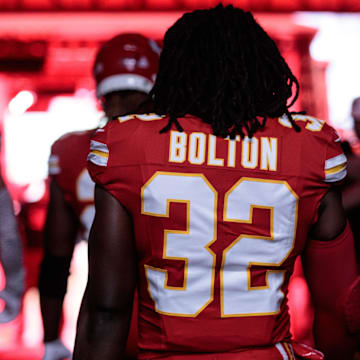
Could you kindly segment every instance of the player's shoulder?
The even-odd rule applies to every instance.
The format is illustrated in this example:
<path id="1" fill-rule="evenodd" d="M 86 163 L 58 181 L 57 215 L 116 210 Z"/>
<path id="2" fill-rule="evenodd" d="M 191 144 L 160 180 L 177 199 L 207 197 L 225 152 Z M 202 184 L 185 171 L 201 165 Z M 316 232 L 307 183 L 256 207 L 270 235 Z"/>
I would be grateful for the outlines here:
<path id="1" fill-rule="evenodd" d="M 328 183 L 337 183 L 345 178 L 346 174 L 347 160 L 341 147 L 341 139 L 336 130 L 325 121 L 309 115 L 294 114 L 293 119 L 300 128 L 302 130 L 296 134 L 297 139 L 303 143 L 302 149 L 303 159 L 314 167 L 319 169 L 319 174 L 323 180 Z M 286 115 L 278 119 L 279 124 L 288 129 L 287 134 L 289 143 L 296 143 L 294 136 L 294 131 L 290 122 Z"/>
<path id="2" fill-rule="evenodd" d="M 95 132 L 95 128 L 90 130 L 69 132 L 63 135 L 54 142 L 51 148 L 51 151 L 48 163 L 49 169 L 49 175 L 57 175 L 64 172 L 65 169 L 72 169 L 76 165 L 80 164 L 82 166 L 88 152 L 91 136 Z"/>
<path id="3" fill-rule="evenodd" d="M 92 130 L 76 131 L 70 132 L 63 135 L 59 138 L 53 143 L 52 148 L 54 150 L 60 150 L 65 149 L 63 150 L 69 151 L 70 149 L 69 147 L 73 145 L 78 145 L 81 143 L 89 143 L 93 133 L 94 133 L 96 129 L 90 129 Z"/>
<path id="4" fill-rule="evenodd" d="M 125 158 L 131 161 L 136 157 L 137 150 L 143 146 L 145 140 L 151 138 L 153 133 L 159 133 L 159 131 L 164 125 L 162 120 L 166 117 L 153 113 L 147 114 L 134 114 L 118 117 L 110 121 L 102 128 L 97 129 L 91 139 L 90 146 L 90 152 L 88 156 L 89 161 L 99 166 L 108 166 L 110 157 L 114 158 L 113 165 L 118 162 L 122 163 L 121 159 L 124 159 L 124 151 L 129 155 Z M 132 154 L 127 153 L 129 149 L 132 149 Z M 121 154 L 121 156 L 116 155 Z"/>
<path id="5" fill-rule="evenodd" d="M 113 143 L 120 142 L 131 138 L 135 133 L 142 132 L 156 131 L 157 128 L 161 127 L 165 117 L 154 113 L 150 113 L 146 114 L 135 114 L 120 116 L 110 121 L 102 128 L 97 130 L 95 134 L 92 138 L 93 140 L 97 140 L 105 143 L 109 145 Z"/>
<path id="6" fill-rule="evenodd" d="M 120 116 L 112 122 L 112 131 L 116 131 L 115 129 L 122 134 L 126 135 L 130 132 L 139 131 L 143 131 L 147 132 L 156 131 L 157 128 L 163 126 L 162 124 L 166 117 L 155 113 L 149 113 L 145 114 L 133 114 L 124 116 Z M 119 137 L 117 133 L 116 137 L 117 138 Z M 115 132 L 111 134 L 116 134 Z"/>
<path id="7" fill-rule="evenodd" d="M 324 120 L 318 118 L 310 115 L 295 114 L 291 116 L 301 130 L 299 133 L 300 136 L 305 137 L 311 138 L 315 141 L 323 140 L 321 141 L 339 142 L 339 144 L 341 140 L 335 129 Z M 282 117 L 278 118 L 278 123 L 284 127 L 293 130 L 292 124 L 290 122 L 287 116 L 283 115 Z"/>
<path id="8" fill-rule="evenodd" d="M 121 124 L 128 123 L 132 121 L 134 122 L 141 123 L 148 123 L 156 121 L 162 120 L 167 117 L 165 115 L 161 115 L 154 113 L 146 113 L 144 114 L 133 114 L 122 116 L 117 117 L 117 121 Z"/>

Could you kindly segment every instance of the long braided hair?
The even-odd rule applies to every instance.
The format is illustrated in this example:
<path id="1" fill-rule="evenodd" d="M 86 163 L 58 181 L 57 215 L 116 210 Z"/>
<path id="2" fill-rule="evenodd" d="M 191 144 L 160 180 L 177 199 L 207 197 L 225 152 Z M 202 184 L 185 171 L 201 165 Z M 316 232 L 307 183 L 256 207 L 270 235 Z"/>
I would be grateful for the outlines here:
<path id="1" fill-rule="evenodd" d="M 198 10 L 185 14 L 166 32 L 156 82 L 150 94 L 154 101 L 156 113 L 169 115 L 169 122 L 160 132 L 167 132 L 174 123 L 178 130 L 183 131 L 178 119 L 187 114 L 192 114 L 211 124 L 214 134 L 222 137 L 239 135 L 243 138 L 246 134 L 251 137 L 257 130 L 265 126 L 266 119 L 286 114 L 296 131 L 300 130 L 293 119 L 289 110 L 298 97 L 299 83 L 289 68 L 274 42 L 256 21 L 251 13 L 232 6 L 219 5 L 207 10 Z M 295 84 L 295 94 L 291 102 L 287 104 L 292 95 Z"/>

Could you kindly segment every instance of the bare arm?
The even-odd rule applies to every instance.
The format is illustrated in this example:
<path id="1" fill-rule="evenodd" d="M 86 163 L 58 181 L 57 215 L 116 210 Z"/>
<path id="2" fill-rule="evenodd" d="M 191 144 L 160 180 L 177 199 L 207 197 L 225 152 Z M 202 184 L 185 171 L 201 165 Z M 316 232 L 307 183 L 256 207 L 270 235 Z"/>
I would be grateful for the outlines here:
<path id="1" fill-rule="evenodd" d="M 360 182 L 355 182 L 353 183 L 348 185 L 343 191 L 343 202 L 344 208 L 347 212 L 355 209 L 359 207 L 360 205 Z"/>
<path id="2" fill-rule="evenodd" d="M 310 239 L 309 244 L 304 254 L 304 269 L 309 285 L 315 309 L 314 335 L 317 348 L 325 353 L 326 359 L 331 360 L 342 360 L 353 359 L 356 345 L 355 338 L 348 333 L 342 304 L 345 293 L 352 282 L 357 276 L 358 272 L 356 262 L 352 235 L 346 224 L 346 219 L 339 192 L 332 188 L 323 199 L 319 211 L 319 218 L 309 234 Z"/>
<path id="3" fill-rule="evenodd" d="M 89 360 L 96 359 L 110 360 L 114 359 L 119 360 L 124 358 L 124 352 L 128 334 L 136 280 L 136 254 L 134 245 L 131 219 L 122 205 L 111 195 L 97 185 L 95 191 L 95 201 L 96 213 L 89 237 L 89 274 L 87 287 L 83 300 L 79 319 L 73 360 Z"/>
<path id="4" fill-rule="evenodd" d="M 50 201 L 45 225 L 44 244 L 44 257 L 40 272 L 40 296 L 41 308 L 44 330 L 44 340 L 45 342 L 57 339 L 59 335 L 59 327 L 62 313 L 62 309 L 65 292 L 60 289 L 59 282 L 65 282 L 65 288 L 74 247 L 79 224 L 75 215 L 65 202 L 63 194 L 61 190 L 53 180 L 50 186 Z M 50 274 L 53 270 L 55 274 Z"/>

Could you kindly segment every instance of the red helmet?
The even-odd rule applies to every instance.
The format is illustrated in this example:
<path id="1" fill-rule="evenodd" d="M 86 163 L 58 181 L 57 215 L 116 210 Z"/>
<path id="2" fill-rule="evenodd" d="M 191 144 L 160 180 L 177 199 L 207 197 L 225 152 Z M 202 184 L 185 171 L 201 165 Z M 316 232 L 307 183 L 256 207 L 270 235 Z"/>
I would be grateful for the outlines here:
<path id="1" fill-rule="evenodd" d="M 96 82 L 97 92 L 97 98 L 111 92 L 123 90 L 136 90 L 148 93 L 154 84 L 158 67 L 160 53 L 161 49 L 156 42 L 143 36 L 144 35 L 127 33 L 118 35 L 103 44 L 97 53 L 94 64 L 93 71 Z"/>

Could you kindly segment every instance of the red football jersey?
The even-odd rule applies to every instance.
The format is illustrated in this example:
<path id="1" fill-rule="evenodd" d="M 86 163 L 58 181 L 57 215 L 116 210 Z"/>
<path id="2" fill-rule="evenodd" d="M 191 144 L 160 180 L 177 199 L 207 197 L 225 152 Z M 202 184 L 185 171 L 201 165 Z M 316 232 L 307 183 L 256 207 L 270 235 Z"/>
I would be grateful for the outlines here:
<path id="1" fill-rule="evenodd" d="M 95 130 L 82 131 L 69 133 L 64 135 L 53 144 L 49 161 L 49 175 L 56 183 L 62 192 L 66 201 L 79 219 L 82 229 L 82 238 L 87 239 L 89 230 L 92 223 L 95 211 L 94 206 L 94 184 L 90 177 L 86 167 L 86 160 L 89 149 L 90 139 Z"/>
<path id="2" fill-rule="evenodd" d="M 210 126 L 194 116 L 187 116 L 178 120 L 185 131 L 179 132 L 174 125 L 168 133 L 159 133 L 169 119 L 152 114 L 121 117 L 96 132 L 91 142 L 88 167 L 90 174 L 96 183 L 100 184 L 123 204 L 132 217 L 138 257 L 139 285 L 139 343 L 141 360 L 179 354 L 241 352 L 248 349 L 272 347 L 290 340 L 289 319 L 286 294 L 295 259 L 305 247 L 310 226 L 316 221 L 319 204 L 330 185 L 346 176 L 346 159 L 342 152 L 336 132 L 324 122 L 312 117 L 297 115 L 295 119 L 302 130 L 296 134 L 286 117 L 268 120 L 265 128 L 257 132 L 254 137 L 241 139 L 238 135 L 234 140 L 215 137 Z"/>

